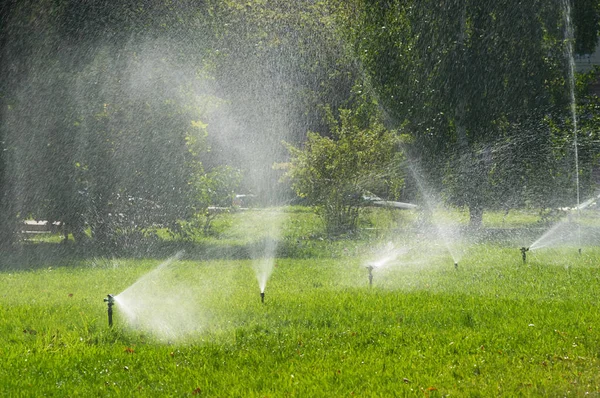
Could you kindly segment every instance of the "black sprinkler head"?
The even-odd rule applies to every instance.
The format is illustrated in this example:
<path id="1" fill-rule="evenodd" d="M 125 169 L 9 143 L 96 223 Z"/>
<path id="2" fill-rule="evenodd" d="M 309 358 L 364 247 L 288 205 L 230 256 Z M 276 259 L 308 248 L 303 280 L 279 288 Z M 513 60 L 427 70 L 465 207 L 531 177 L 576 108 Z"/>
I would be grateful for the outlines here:
<path id="1" fill-rule="evenodd" d="M 265 294 L 266 293 L 262 292 L 260 294 L 261 299 L 261 303 L 265 304 L 264 303 L 264 300 Z"/>
<path id="2" fill-rule="evenodd" d="M 110 294 L 109 293 L 105 299 L 104 297 L 104 302 L 106 302 L 108 306 L 108 322 L 110 328 L 113 324 L 112 317 L 113 312 L 112 308 L 115 302 L 114 295 Z"/>
<path id="3" fill-rule="evenodd" d="M 372 286 L 373 276 L 372 272 L 374 268 L 372 265 L 368 265 L 370 266 L 366 266 L 366 267 L 368 271 L 369 286 Z"/>
<path id="4" fill-rule="evenodd" d="M 526 263 L 527 259 L 526 252 L 530 250 L 529 249 L 528 247 L 521 247 L 520 250 L 522 255 L 523 263 Z"/>
<path id="5" fill-rule="evenodd" d="M 458 270 L 458 262 L 455 262 L 454 265 L 456 270 Z"/>

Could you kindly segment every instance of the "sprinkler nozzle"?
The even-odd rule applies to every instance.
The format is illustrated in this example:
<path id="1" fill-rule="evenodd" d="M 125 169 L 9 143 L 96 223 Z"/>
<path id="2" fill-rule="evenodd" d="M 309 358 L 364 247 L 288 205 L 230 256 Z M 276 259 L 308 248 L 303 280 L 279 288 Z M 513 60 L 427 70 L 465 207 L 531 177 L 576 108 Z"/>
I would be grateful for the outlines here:
<path id="1" fill-rule="evenodd" d="M 583 254 L 582 253 L 582 249 L 580 247 L 578 250 L 579 255 Z"/>
<path id="2" fill-rule="evenodd" d="M 458 270 L 458 262 L 455 262 L 454 265 L 455 269 Z"/>
<path id="3" fill-rule="evenodd" d="M 366 267 L 368 271 L 369 286 L 372 286 L 373 276 L 372 272 L 374 268 L 372 265 L 368 265 L 370 266 L 366 266 Z"/>
<path id="4" fill-rule="evenodd" d="M 112 308 L 115 302 L 114 295 L 110 294 L 109 293 L 105 299 L 104 297 L 104 302 L 106 302 L 108 306 L 108 322 L 110 328 L 113 324 L 112 317 L 113 312 Z"/>
<path id="5" fill-rule="evenodd" d="M 528 247 L 521 247 L 520 250 L 522 255 L 523 263 L 526 263 L 527 259 L 526 252 L 530 250 L 529 249 Z"/>
<path id="6" fill-rule="evenodd" d="M 261 303 L 265 304 L 264 303 L 264 300 L 265 294 L 263 290 L 260 294 L 261 299 Z"/>

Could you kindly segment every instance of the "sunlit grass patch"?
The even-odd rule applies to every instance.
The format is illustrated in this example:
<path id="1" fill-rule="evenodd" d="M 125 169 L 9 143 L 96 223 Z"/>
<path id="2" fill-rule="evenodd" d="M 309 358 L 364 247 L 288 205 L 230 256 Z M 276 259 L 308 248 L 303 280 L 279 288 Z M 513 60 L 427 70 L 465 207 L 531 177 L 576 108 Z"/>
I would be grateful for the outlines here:
<path id="1" fill-rule="evenodd" d="M 524 265 L 517 249 L 483 245 L 466 253 L 457 270 L 442 251 L 419 263 L 403 264 L 403 258 L 376 275 L 370 288 L 364 266 L 368 253 L 336 259 L 277 259 L 275 270 L 267 285 L 265 303 L 261 305 L 251 261 L 193 261 L 182 259 L 163 269 L 148 291 L 137 291 L 138 299 L 170 296 L 193 303 L 206 315 L 202 327 L 180 339 L 157 336 L 150 330 L 131 326 L 117 303 L 112 330 L 107 327 L 106 304 L 101 301 L 107 293 L 118 294 L 158 268 L 162 260 L 91 259 L 78 266 L 0 273 L 2 332 L 0 336 L 0 381 L 7 391 L 26 391 L 54 395 L 134 394 L 145 395 L 224 395 L 232 396 L 295 395 L 308 396 L 369 395 L 499 395 L 533 395 L 598 393 L 598 347 L 600 339 L 596 298 L 600 292 L 598 270 L 600 255 L 598 248 L 586 247 L 581 255 L 567 248 L 535 251 Z"/>

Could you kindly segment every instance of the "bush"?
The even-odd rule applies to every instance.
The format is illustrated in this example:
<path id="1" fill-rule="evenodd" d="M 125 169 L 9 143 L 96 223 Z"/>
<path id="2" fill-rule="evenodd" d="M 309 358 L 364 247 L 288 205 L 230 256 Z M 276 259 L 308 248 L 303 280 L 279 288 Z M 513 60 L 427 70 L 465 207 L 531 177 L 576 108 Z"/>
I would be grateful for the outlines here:
<path id="1" fill-rule="evenodd" d="M 401 171 L 402 155 L 399 149 L 400 137 L 394 132 L 386 129 L 376 116 L 365 118 L 359 111 L 341 110 L 339 120 L 330 117 L 331 138 L 310 131 L 303 149 L 287 144 L 291 157 L 286 176 L 292 181 L 292 186 L 298 195 L 310 204 L 315 205 L 325 224 L 328 234 L 333 235 L 354 231 L 357 226 L 358 217 L 366 201 L 362 198 L 371 191 L 379 196 L 396 199 L 405 180 Z"/>

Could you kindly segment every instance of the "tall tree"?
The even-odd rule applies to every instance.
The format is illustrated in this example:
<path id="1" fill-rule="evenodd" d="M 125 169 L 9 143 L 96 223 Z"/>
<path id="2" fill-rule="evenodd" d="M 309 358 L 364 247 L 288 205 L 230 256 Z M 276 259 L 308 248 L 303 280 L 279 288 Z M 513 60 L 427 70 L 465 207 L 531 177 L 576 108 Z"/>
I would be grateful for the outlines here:
<path id="1" fill-rule="evenodd" d="M 460 0 L 440 2 L 392 1 L 359 2 L 359 18 L 362 24 L 357 33 L 357 49 L 383 106 L 397 126 L 402 126 L 415 137 L 415 144 L 411 149 L 411 157 L 421 159 L 432 178 L 440 183 L 445 179 L 447 196 L 453 203 L 469 207 L 472 225 L 480 225 L 484 208 L 491 206 L 500 193 L 508 192 L 505 185 L 494 182 L 492 175 L 498 175 L 499 166 L 510 166 L 502 171 L 503 179 L 522 184 L 519 163 L 508 164 L 507 159 L 529 163 L 535 160 L 527 154 L 539 152 L 538 147 L 551 145 L 549 128 L 522 130 L 510 126 L 542 124 L 545 115 L 563 111 L 567 99 L 564 82 L 565 71 L 562 8 L 539 1 L 513 3 L 509 1 L 483 2 Z M 518 138 L 521 157 L 505 151 L 507 144 Z M 440 161 L 446 164 L 447 168 L 439 168 Z"/>
<path id="2" fill-rule="evenodd" d="M 597 0 L 563 0 L 570 6 L 575 34 L 575 53 L 580 55 L 593 53 L 596 49 L 598 42 L 598 34 L 600 31 L 600 2 Z"/>
<path id="3" fill-rule="evenodd" d="M 288 155 L 281 144 L 282 140 L 297 143 L 304 141 L 307 130 L 328 133 L 325 110 L 327 105 L 336 110 L 346 105 L 358 72 L 337 34 L 333 11 L 326 2 L 252 1 L 227 0 L 213 2 L 212 21 L 217 39 L 210 58 L 217 91 L 226 101 L 209 122 L 209 137 L 215 154 L 236 161 L 236 165 L 246 170 L 245 188 L 254 191 L 266 202 L 278 193 L 278 172 L 272 169 L 272 163 L 284 160 Z"/>
<path id="4" fill-rule="evenodd" d="M 3 109 L 2 130 L 11 159 L 3 163 L 8 167 L 6 175 L 13 188 L 2 190 L 11 194 L 6 203 L 15 203 L 10 215 L 63 221 L 81 233 L 85 222 L 91 226 L 93 236 L 100 244 L 107 244 L 126 229 L 139 229 L 159 223 L 167 224 L 178 217 L 185 217 L 192 208 L 189 201 L 193 195 L 192 174 L 199 170 L 205 126 L 198 120 L 202 117 L 201 93 L 195 92 L 201 80 L 198 67 L 182 46 L 172 45 L 182 29 L 180 18 L 188 9 L 174 9 L 170 2 L 154 2 L 126 1 L 109 8 L 103 0 L 86 2 L 38 0 L 20 3 L 9 10 L 10 19 L 5 37 L 10 46 L 3 47 L 12 63 L 6 68 L 11 86 L 4 84 L 2 93 L 11 109 Z"/>
<path id="5" fill-rule="evenodd" d="M 7 120 L 12 107 L 12 99 L 10 93 L 12 88 L 12 84 L 15 80 L 18 68 L 15 59 L 10 56 L 19 49 L 12 40 L 11 33 L 11 29 L 14 29 L 15 15 L 17 7 L 17 0 L 2 2 L 0 5 L 0 248 L 4 248 L 12 243 L 14 236 L 14 219 L 16 215 L 13 207 L 12 186 L 8 169 L 9 155 L 7 138 L 9 126 Z"/>

